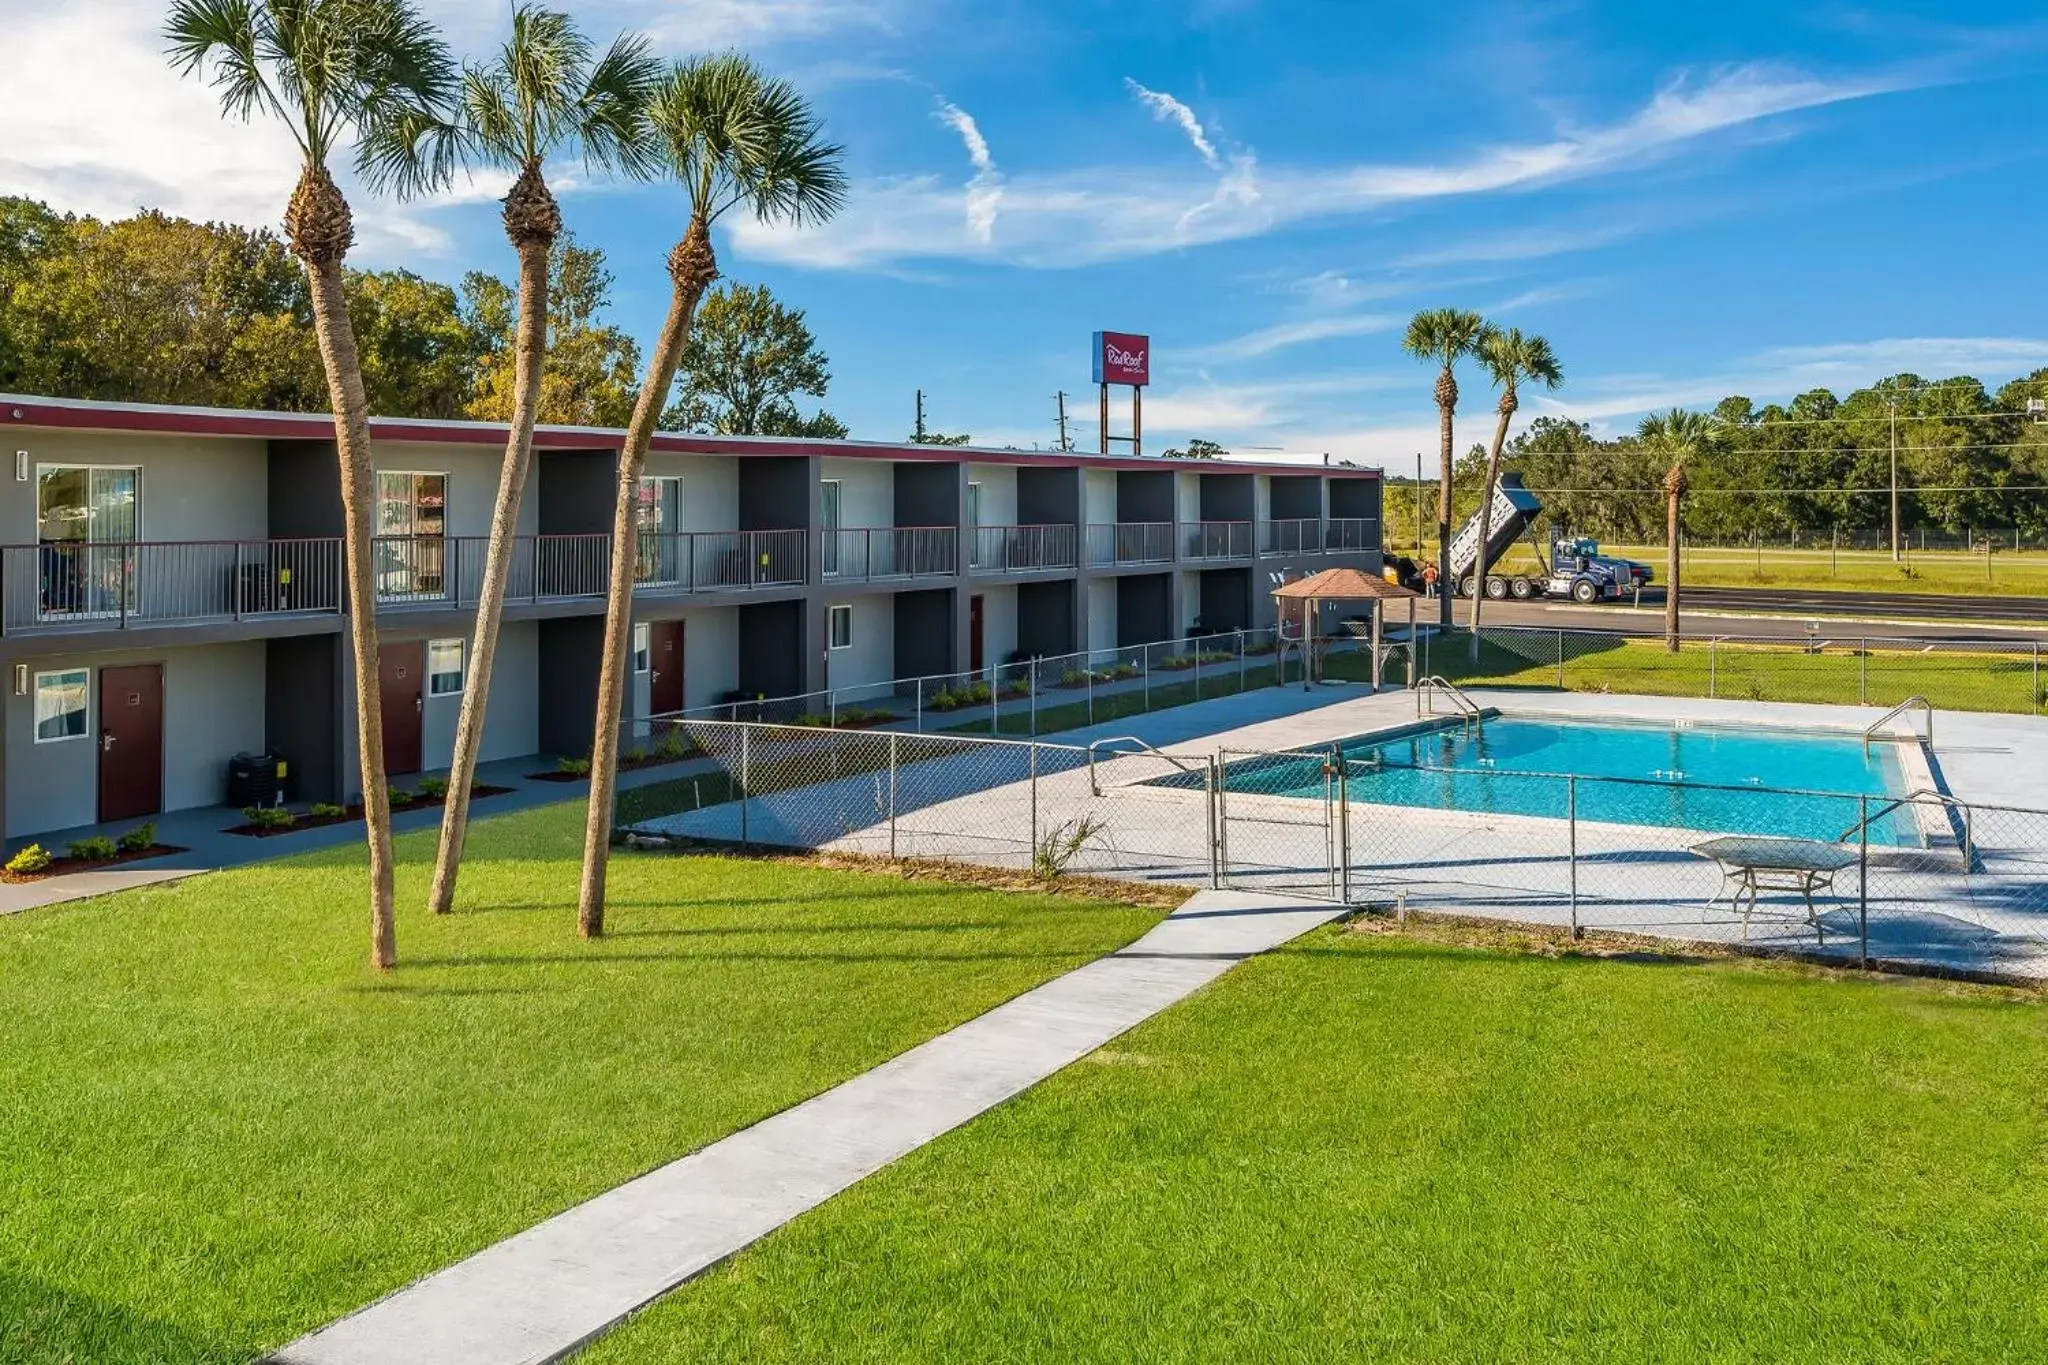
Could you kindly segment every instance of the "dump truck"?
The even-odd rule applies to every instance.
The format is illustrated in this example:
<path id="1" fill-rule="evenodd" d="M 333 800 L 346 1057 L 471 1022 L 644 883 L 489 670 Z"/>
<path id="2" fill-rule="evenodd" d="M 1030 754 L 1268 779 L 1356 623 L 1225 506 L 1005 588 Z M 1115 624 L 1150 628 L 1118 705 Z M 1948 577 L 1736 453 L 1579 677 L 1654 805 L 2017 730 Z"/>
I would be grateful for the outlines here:
<path id="1" fill-rule="evenodd" d="M 1650 568 L 1637 562 L 1603 554 L 1597 540 L 1566 535 L 1554 538 L 1547 550 L 1533 538 L 1533 526 L 1543 504 L 1513 472 L 1504 472 L 1495 488 L 1483 563 L 1479 555 L 1479 517 L 1476 511 L 1450 540 L 1451 590 L 1464 597 L 1482 589 L 1489 599 L 1527 600 L 1544 596 L 1567 597 L 1581 604 L 1632 597 L 1653 578 Z M 1515 544 L 1526 536 L 1541 568 L 1538 574 L 1497 574 L 1490 571 Z M 1407 561 L 1400 562 L 1403 583 L 1420 589 L 1419 571 Z"/>

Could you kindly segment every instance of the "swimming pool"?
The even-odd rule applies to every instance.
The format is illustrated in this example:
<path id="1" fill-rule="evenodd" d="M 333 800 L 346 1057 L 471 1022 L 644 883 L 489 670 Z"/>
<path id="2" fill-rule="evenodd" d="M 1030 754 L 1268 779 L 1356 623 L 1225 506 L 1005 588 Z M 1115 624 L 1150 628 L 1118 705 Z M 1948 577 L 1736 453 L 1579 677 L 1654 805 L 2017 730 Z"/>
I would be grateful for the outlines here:
<path id="1" fill-rule="evenodd" d="M 1886 797 L 1906 791 L 1893 744 L 1864 745 L 1860 736 L 1695 724 L 1498 717 L 1477 726 L 1461 724 L 1386 739 L 1342 741 L 1348 800 L 1388 805 L 1564 819 L 1573 800 L 1563 774 L 1577 775 L 1576 812 L 1580 820 L 1732 833 L 1769 834 L 1835 840 L 1859 821 L 1859 796 Z M 1266 766 L 1227 782 L 1231 789 L 1320 799 L 1326 786 L 1319 764 Z M 1918 844 L 1910 813 L 1900 811 L 1872 824 L 1872 843 Z"/>

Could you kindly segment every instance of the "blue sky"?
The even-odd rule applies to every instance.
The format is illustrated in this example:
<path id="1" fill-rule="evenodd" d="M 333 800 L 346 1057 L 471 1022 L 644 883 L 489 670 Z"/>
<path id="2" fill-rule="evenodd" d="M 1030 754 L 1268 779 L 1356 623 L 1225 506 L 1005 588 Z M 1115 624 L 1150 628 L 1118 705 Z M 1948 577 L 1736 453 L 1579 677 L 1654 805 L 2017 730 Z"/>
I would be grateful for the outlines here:
<path id="1" fill-rule="evenodd" d="M 2037 7 L 1755 4 L 1413 5 L 902 0 L 602 0 L 572 7 L 597 35 L 637 26 L 674 54 L 734 43 L 808 90 L 846 151 L 855 193 L 840 221 L 806 233 L 735 222 L 719 239 L 724 270 L 806 309 L 834 365 L 829 405 L 860 437 L 901 437 L 920 386 L 933 424 L 992 443 L 1051 442 L 1054 391 L 1065 388 L 1082 445 L 1093 444 L 1087 341 L 1097 327 L 1149 332 L 1155 340 L 1147 447 L 1204 435 L 1237 450 L 1325 451 L 1403 469 L 1434 446 L 1429 374 L 1399 353 L 1399 326 L 1415 308 L 1455 303 L 1549 336 L 1567 367 L 1567 387 L 1528 406 L 1619 428 L 1647 409 L 1743 392 L 1764 401 L 1824 383 L 1842 390 L 1896 369 L 2001 379 L 2048 363 L 2041 225 L 2047 205 L 2048 24 Z M 179 86 L 155 55 L 159 6 L 135 0 L 43 5 L 0 0 L 31 74 L 0 109 L 0 188 L 104 214 L 147 203 L 188 214 L 274 222 L 291 177 L 275 131 L 221 125 L 197 86 Z M 678 227 L 673 192 L 580 184 L 563 194 L 571 227 L 611 256 L 620 321 L 647 337 L 666 302 L 661 260 Z M 485 184 L 424 206 L 359 205 L 361 262 L 437 273 L 512 268 Z M 425 0 L 460 49 L 481 53 L 504 24 L 504 5 Z M 1471 375 L 1463 444 L 1488 423 L 1492 395 Z"/>

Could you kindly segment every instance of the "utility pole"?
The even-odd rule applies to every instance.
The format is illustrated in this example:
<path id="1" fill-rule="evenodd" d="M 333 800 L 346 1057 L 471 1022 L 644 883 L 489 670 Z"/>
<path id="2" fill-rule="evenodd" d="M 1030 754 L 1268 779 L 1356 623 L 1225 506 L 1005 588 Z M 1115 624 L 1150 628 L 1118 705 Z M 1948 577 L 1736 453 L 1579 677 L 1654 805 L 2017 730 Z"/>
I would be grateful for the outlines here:
<path id="1" fill-rule="evenodd" d="M 921 388 L 916 391 L 913 442 L 918 443 L 924 443 L 926 433 L 923 394 Z"/>
<path id="2" fill-rule="evenodd" d="M 1056 395 L 1058 431 L 1058 450 L 1069 453 L 1073 448 L 1068 433 L 1064 391 L 1058 391 Z"/>
<path id="3" fill-rule="evenodd" d="M 1890 535 L 1892 555 L 1895 563 L 1901 559 L 1897 412 L 1898 380 L 1895 376 L 1889 403 L 1890 429 Z"/>

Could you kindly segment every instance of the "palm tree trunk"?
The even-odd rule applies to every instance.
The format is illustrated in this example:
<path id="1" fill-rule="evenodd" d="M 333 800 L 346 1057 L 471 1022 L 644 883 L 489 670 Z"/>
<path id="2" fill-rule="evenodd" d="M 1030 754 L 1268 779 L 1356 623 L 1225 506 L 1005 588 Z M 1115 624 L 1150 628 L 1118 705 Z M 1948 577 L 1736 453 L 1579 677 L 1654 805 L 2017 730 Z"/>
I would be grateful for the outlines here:
<path id="1" fill-rule="evenodd" d="M 1438 531 L 1438 582 L 1440 626 L 1447 631 L 1453 626 L 1452 587 L 1450 576 L 1450 527 L 1453 509 L 1453 427 L 1457 385 L 1450 369 L 1447 365 L 1437 383 L 1437 397 L 1440 408 L 1440 482 L 1437 527 Z"/>
<path id="2" fill-rule="evenodd" d="M 1675 654 L 1680 651 L 1680 635 L 1681 493 L 1678 482 L 1678 472 L 1675 468 L 1667 478 L 1667 542 L 1668 552 L 1665 615 L 1666 644 L 1668 652 Z"/>
<path id="3" fill-rule="evenodd" d="M 1503 395 L 1495 434 L 1490 448 L 1489 459 L 1478 515 L 1479 558 L 1475 565 L 1476 587 L 1470 610 L 1470 660 L 1475 665 L 1479 662 L 1482 607 L 1485 596 L 1485 551 L 1490 533 L 1494 491 L 1498 482 L 1505 441 L 1516 407 L 1514 396 L 1511 391 Z"/>
<path id="4" fill-rule="evenodd" d="M 503 461 L 477 608 L 477 619 L 458 722 L 430 902 L 433 914 L 451 912 L 466 834 L 470 802 L 489 700 L 503 611 L 515 549 L 518 516 L 530 467 L 546 350 L 550 242 L 529 239 L 519 244 L 520 274 L 514 353 L 514 394 L 510 433 Z"/>
<path id="5" fill-rule="evenodd" d="M 599 680 L 578 914 L 578 933 L 586 939 L 603 935 L 605 883 L 612 826 L 637 559 L 637 494 L 654 428 L 673 382 L 699 300 L 717 274 L 708 225 L 694 220 L 668 260 L 674 287 L 671 306 L 655 346 L 620 452 L 602 661 Z"/>
<path id="6" fill-rule="evenodd" d="M 347 602 L 352 649 L 360 766 L 371 881 L 371 963 L 385 971 L 396 965 L 393 869 L 390 814 L 383 748 L 379 653 L 371 544 L 374 486 L 367 404 L 356 343 L 345 300 L 341 260 L 337 252 L 305 266 L 318 343 L 334 409 L 345 537 Z"/>

